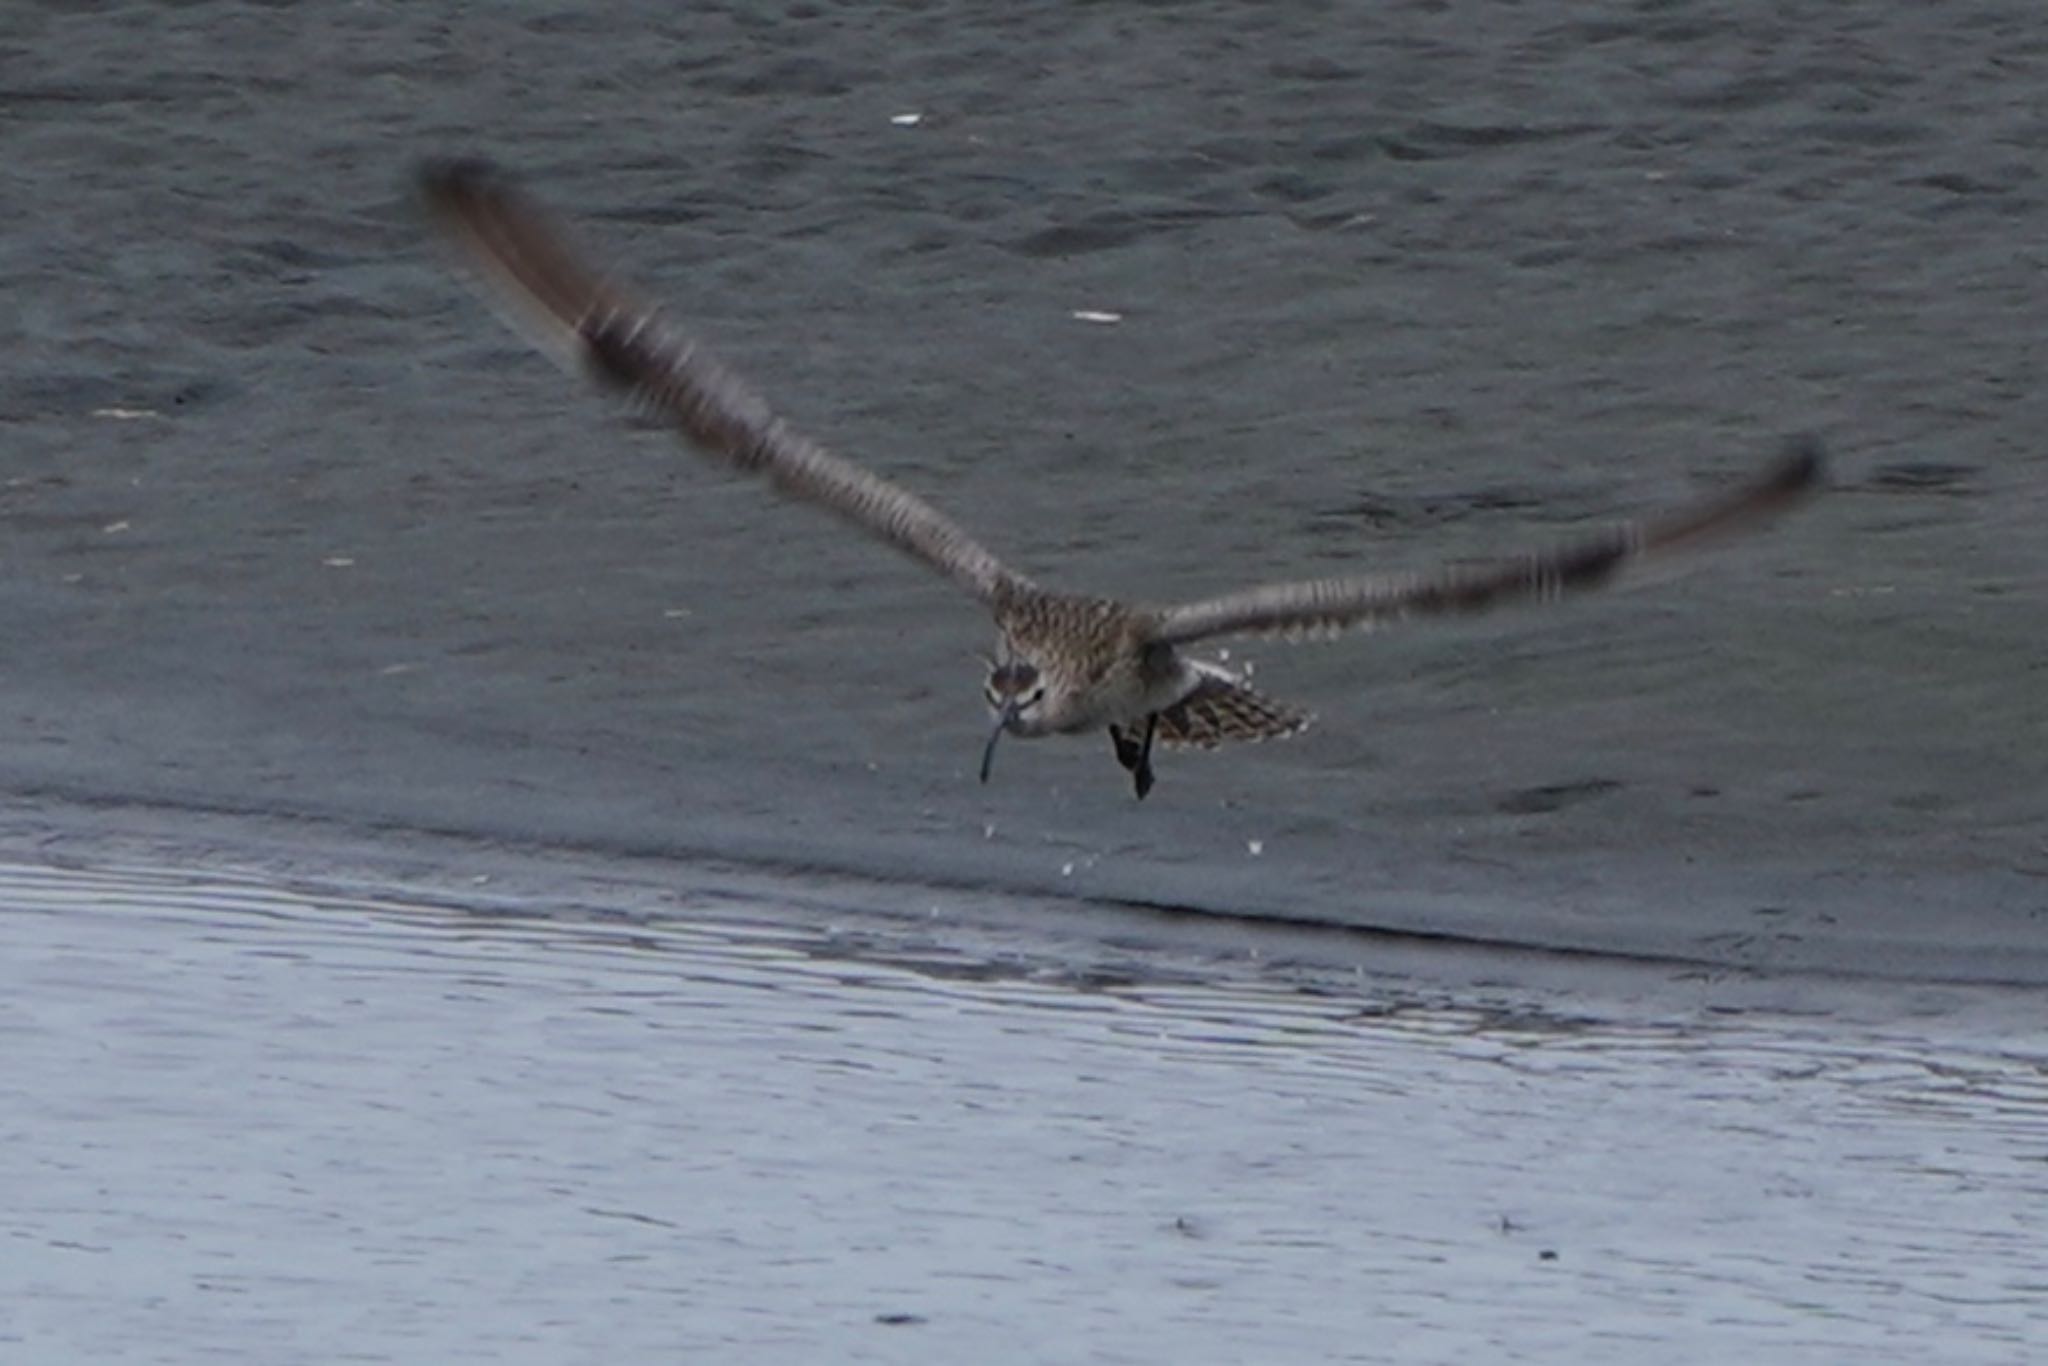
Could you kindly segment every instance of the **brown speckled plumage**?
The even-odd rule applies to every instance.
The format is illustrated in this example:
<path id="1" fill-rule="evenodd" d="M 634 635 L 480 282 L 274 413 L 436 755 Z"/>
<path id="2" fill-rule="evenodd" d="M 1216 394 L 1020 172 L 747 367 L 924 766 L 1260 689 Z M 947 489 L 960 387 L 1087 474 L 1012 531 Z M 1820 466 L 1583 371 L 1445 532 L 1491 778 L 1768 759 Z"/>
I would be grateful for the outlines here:
<path id="1" fill-rule="evenodd" d="M 492 168 L 477 162 L 443 162 L 422 168 L 420 186 L 428 214 L 480 275 L 509 319 L 555 359 L 627 394 L 673 425 L 697 449 L 832 512 L 949 578 L 990 608 L 1001 640 L 984 690 L 997 722 L 981 762 L 984 780 L 997 736 L 1107 731 L 1140 796 L 1150 788 L 1152 745 L 1212 747 L 1226 740 L 1276 738 L 1303 730 L 1310 714 L 1269 700 L 1217 665 L 1186 658 L 1178 647 L 1230 634 L 1325 635 L 1414 617 L 1467 614 L 1598 586 L 1636 559 L 1689 546 L 1758 522 L 1821 486 L 1823 460 L 1817 441 L 1799 441 L 1755 483 L 1664 517 L 1626 525 L 1575 543 L 1487 566 L 1267 585 L 1192 603 L 1153 608 L 1046 591 L 1011 569 L 933 506 L 789 428 L 746 384 L 611 278 L 586 266 L 548 216 Z"/>
<path id="2" fill-rule="evenodd" d="M 1308 711 L 1272 700 L 1239 682 L 1215 675 L 1202 678 L 1185 698 L 1158 712 L 1157 740 L 1172 747 L 1212 749 L 1227 741 L 1256 741 L 1289 737 L 1307 729 L 1314 719 Z"/>

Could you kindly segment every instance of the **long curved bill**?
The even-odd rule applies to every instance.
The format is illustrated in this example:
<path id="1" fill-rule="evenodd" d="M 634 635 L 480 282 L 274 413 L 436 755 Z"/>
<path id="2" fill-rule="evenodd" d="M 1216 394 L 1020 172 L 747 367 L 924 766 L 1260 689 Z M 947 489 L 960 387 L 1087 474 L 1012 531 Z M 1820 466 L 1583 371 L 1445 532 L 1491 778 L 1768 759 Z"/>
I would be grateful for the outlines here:
<path id="1" fill-rule="evenodd" d="M 998 717 L 986 743 L 981 761 L 979 773 L 980 781 L 985 785 L 989 780 L 993 758 L 997 743 L 1013 718 L 1014 712 L 1006 708 Z"/>

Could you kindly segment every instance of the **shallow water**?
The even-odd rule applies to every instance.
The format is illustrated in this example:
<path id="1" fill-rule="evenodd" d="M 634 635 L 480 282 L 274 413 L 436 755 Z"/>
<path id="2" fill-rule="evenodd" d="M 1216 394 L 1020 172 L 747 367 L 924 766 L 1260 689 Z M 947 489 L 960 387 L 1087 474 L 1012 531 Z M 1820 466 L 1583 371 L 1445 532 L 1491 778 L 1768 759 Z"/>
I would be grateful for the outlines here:
<path id="1" fill-rule="evenodd" d="M 149 870 L 0 869 L 0 1346 L 20 1361 L 1118 1361 L 2021 1362 L 2048 1332 L 2048 1034 L 1994 1035 L 1936 1018 L 1845 1022 L 1821 1014 L 1547 1013 L 1541 1002 L 1335 976 L 1314 983 L 1157 952 L 1144 959 L 1013 934 L 999 952 L 962 930 L 699 905 L 656 915 L 583 906 L 431 906 Z"/>
<path id="2" fill-rule="evenodd" d="M 2040 26 L 2037 3 L 1502 6 L 1387 5 L 787 6 L 367 3 L 315 6 L 18 3 L 0 6 L 0 109 L 5 111 L 0 638 L 22 642 L 0 673 L 0 793 L 459 832 L 485 838 L 1252 913 L 1716 963 L 2048 982 L 2048 703 L 2038 609 L 2048 576 Z M 1017 745 L 979 787 L 981 614 L 911 566 L 676 452 L 552 370 L 469 298 L 429 241 L 405 182 L 415 158 L 468 150 L 503 159 L 806 428 L 920 491 L 1047 583 L 1166 600 L 1268 578 L 1408 568 L 1565 535 L 1739 478 L 1792 430 L 1819 429 L 1838 453 L 1838 491 L 1783 527 L 1629 590 L 1546 613 L 1250 655 L 1263 687 L 1321 713 L 1307 742 L 1166 758 L 1154 796 L 1136 806 L 1104 742 Z"/>

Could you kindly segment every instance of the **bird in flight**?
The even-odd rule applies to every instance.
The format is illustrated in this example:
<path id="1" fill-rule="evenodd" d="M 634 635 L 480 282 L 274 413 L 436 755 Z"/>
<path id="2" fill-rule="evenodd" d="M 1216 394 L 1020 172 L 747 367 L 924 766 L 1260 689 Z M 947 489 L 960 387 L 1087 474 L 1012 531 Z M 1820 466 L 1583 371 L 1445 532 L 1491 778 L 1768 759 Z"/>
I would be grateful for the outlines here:
<path id="1" fill-rule="evenodd" d="M 457 248 L 512 324 L 557 361 L 635 399 L 706 455 L 763 478 L 785 495 L 816 504 L 948 578 L 988 608 L 999 636 L 983 687 L 992 726 L 981 756 L 980 777 L 986 783 L 999 738 L 1106 732 L 1140 799 L 1152 788 L 1154 745 L 1202 747 L 1293 735 L 1309 725 L 1310 712 L 1267 698 L 1221 665 L 1185 654 L 1186 646 L 1233 635 L 1323 636 L 1415 617 L 1464 615 L 1602 586 L 1633 561 L 1690 547 L 1761 522 L 1821 487 L 1825 459 L 1816 438 L 1798 438 L 1753 481 L 1693 505 L 1515 558 L 1415 573 L 1319 579 L 1266 585 L 1170 606 L 1140 605 L 1048 590 L 1007 565 L 929 503 L 790 428 L 738 377 L 609 274 L 588 264 L 548 213 L 490 164 L 474 160 L 429 162 L 418 174 L 428 217 Z"/>

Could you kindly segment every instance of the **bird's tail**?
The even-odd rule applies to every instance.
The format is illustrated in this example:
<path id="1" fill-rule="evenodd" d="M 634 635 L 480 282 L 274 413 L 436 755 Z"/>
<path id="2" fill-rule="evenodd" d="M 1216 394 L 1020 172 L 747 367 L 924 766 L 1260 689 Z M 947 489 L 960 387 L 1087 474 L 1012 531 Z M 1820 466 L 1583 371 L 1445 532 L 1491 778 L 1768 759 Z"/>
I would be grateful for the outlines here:
<path id="1" fill-rule="evenodd" d="M 1313 718 L 1309 711 L 1274 701 L 1218 667 L 1197 662 L 1200 680 L 1190 694 L 1158 713 L 1156 740 L 1173 747 L 1213 748 L 1229 740 L 1258 741 L 1292 736 L 1307 728 Z"/>

